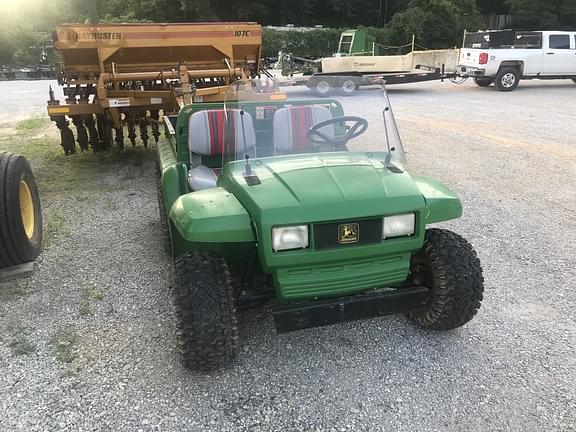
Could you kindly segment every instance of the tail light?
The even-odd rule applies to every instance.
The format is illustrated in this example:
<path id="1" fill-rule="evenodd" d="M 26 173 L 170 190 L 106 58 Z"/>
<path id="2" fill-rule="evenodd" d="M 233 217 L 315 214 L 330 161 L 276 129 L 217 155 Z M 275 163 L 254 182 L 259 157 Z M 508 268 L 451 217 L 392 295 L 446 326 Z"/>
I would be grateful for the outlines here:
<path id="1" fill-rule="evenodd" d="M 484 52 L 481 52 L 479 56 L 479 64 L 486 64 L 488 61 L 488 53 Z"/>

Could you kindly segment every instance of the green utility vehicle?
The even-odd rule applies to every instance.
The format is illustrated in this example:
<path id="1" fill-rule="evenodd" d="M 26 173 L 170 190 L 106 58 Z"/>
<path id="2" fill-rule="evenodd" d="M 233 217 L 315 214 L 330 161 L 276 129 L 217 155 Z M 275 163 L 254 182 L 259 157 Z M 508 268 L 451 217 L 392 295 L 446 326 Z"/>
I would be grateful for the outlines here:
<path id="1" fill-rule="evenodd" d="M 437 180 L 408 174 L 404 152 L 384 85 L 379 84 L 340 99 L 310 98 L 305 86 L 288 88 L 285 93 L 266 93 L 258 83 L 235 83 L 223 103 L 195 103 L 184 107 L 177 116 L 164 118 L 169 139 L 158 144 L 158 187 L 161 216 L 175 267 L 174 293 L 177 309 L 179 344 L 185 366 L 197 369 L 214 369 L 231 363 L 239 349 L 237 309 L 269 301 L 278 333 L 395 313 L 407 313 L 409 318 L 425 329 L 449 330 L 467 323 L 476 313 L 482 300 L 483 280 L 481 265 L 471 245 L 457 234 L 428 225 L 461 217 L 462 209 L 458 197 Z"/>

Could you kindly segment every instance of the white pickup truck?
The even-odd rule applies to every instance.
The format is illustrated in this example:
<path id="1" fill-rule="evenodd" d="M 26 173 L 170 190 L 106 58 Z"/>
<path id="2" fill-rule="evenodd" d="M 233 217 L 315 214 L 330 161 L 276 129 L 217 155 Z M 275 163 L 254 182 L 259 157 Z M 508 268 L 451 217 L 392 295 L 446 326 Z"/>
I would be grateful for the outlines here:
<path id="1" fill-rule="evenodd" d="M 521 79 L 572 79 L 576 84 L 576 32 L 550 31 L 489 31 L 485 32 L 466 33 L 457 69 L 458 75 L 473 77 L 476 84 L 485 88 L 493 83 L 500 91 L 510 91 L 516 88 Z"/>

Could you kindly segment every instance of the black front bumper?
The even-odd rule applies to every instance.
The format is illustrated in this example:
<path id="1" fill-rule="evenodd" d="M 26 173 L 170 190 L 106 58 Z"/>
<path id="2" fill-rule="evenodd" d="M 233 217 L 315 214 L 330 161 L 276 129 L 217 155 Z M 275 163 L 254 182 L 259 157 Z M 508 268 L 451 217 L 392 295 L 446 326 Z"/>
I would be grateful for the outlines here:
<path id="1" fill-rule="evenodd" d="M 429 295 L 429 289 L 425 287 L 415 286 L 366 294 L 322 300 L 305 302 L 278 304 L 273 307 L 272 312 L 277 332 L 282 333 L 297 330 L 377 317 L 392 314 L 407 312 L 423 308 Z"/>

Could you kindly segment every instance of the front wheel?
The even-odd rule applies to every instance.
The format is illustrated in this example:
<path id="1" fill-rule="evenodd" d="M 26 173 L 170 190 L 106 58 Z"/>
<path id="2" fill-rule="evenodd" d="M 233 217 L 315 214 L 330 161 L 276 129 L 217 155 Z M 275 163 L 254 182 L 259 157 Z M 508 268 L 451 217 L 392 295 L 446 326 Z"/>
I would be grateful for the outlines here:
<path id="1" fill-rule="evenodd" d="M 495 84 L 499 91 L 511 91 L 515 89 L 518 85 L 520 79 L 520 75 L 518 69 L 509 67 L 500 69 L 496 76 L 495 80 Z"/>
<path id="2" fill-rule="evenodd" d="M 474 83 L 480 87 L 486 87 L 490 86 L 493 82 L 493 79 L 491 78 L 486 78 L 474 77 Z"/>
<path id="3" fill-rule="evenodd" d="M 212 370 L 227 366 L 235 359 L 239 350 L 239 341 L 235 301 L 230 275 L 225 260 L 214 253 L 202 251 L 194 251 L 175 259 L 175 282 L 174 291 L 179 348 L 184 366 L 191 369 L 202 370 Z"/>
<path id="4" fill-rule="evenodd" d="M 329 96 L 332 90 L 332 83 L 327 79 L 323 79 L 321 78 L 316 81 L 312 86 L 313 91 L 319 96 L 321 97 L 325 97 Z"/>
<path id="5" fill-rule="evenodd" d="M 460 327 L 472 319 L 479 309 L 483 294 L 483 276 L 480 262 L 471 244 L 457 234 L 447 230 L 439 229 L 427 229 L 423 248 L 413 256 L 411 267 L 413 284 L 429 287 L 430 295 L 424 308 L 410 313 L 408 317 L 423 328 L 437 330 L 448 330 Z"/>

